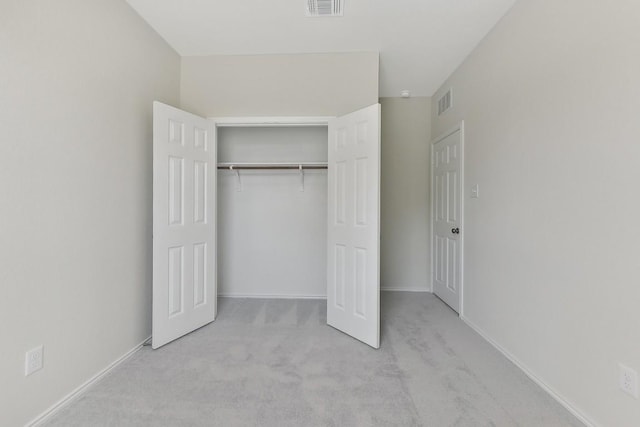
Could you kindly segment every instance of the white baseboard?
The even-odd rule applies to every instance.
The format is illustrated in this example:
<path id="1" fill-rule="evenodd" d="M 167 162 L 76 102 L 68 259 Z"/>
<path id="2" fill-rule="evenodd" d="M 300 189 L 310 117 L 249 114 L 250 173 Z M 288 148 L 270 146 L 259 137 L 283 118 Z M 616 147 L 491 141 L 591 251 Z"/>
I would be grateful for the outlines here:
<path id="1" fill-rule="evenodd" d="M 328 297 L 325 295 L 298 295 L 276 294 L 248 294 L 226 293 L 219 293 L 218 296 L 228 298 L 236 298 L 259 299 L 324 299 Z"/>
<path id="2" fill-rule="evenodd" d="M 249 294 L 227 293 L 219 293 L 218 297 L 233 298 L 262 299 L 326 299 L 327 295 L 298 295 L 276 294 Z M 423 288 L 401 287 L 381 287 L 380 291 L 394 291 L 403 292 L 426 293 L 431 293 L 431 291 Z"/>
<path id="3" fill-rule="evenodd" d="M 25 427 L 37 427 L 46 421 L 67 405 L 84 393 L 88 388 L 99 381 L 119 365 L 125 361 L 142 348 L 145 342 L 146 342 L 152 337 L 150 336 L 141 342 L 84 383 L 50 407 L 41 414 L 26 425 Z"/>
<path id="4" fill-rule="evenodd" d="M 533 381 L 555 399 L 559 403 L 588 427 L 601 427 L 600 425 L 591 419 L 558 392 L 546 383 L 529 369 L 526 365 L 505 349 L 491 338 L 480 328 L 467 318 L 463 316 L 460 316 L 461 320 L 475 331 L 521 370 Z"/>
<path id="5" fill-rule="evenodd" d="M 425 293 L 431 293 L 430 289 L 423 288 L 405 287 L 383 286 L 382 285 L 381 290 L 382 291 L 395 291 L 404 292 Z"/>

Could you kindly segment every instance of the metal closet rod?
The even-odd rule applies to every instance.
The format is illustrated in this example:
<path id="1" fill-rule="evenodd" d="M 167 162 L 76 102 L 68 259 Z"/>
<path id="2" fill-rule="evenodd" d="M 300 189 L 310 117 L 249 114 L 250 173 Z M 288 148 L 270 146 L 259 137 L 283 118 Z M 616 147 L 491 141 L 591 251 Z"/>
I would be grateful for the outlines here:
<path id="1" fill-rule="evenodd" d="M 293 170 L 308 169 L 328 169 L 327 163 L 219 163 L 216 169 L 223 170 L 276 170 L 289 169 Z"/>

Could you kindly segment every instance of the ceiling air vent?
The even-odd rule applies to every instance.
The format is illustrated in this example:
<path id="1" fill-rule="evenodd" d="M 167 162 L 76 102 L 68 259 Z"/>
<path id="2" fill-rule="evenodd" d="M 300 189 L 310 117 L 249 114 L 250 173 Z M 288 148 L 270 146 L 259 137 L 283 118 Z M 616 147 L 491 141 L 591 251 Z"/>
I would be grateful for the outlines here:
<path id="1" fill-rule="evenodd" d="M 450 88 L 442 97 L 438 99 L 438 116 L 442 115 L 444 113 L 449 110 L 452 106 L 452 89 Z"/>
<path id="2" fill-rule="evenodd" d="M 306 15 L 310 17 L 320 17 L 343 16 L 343 9 L 344 0 L 306 0 Z"/>

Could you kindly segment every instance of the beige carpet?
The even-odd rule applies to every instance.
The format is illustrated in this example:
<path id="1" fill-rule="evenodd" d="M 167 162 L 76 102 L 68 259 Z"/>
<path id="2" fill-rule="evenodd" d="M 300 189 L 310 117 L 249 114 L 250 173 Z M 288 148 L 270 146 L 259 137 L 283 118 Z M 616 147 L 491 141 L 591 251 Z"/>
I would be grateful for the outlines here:
<path id="1" fill-rule="evenodd" d="M 382 346 L 375 350 L 325 325 L 325 301 L 311 300 L 277 300 L 221 299 L 217 321 L 156 351 L 146 347 L 50 420 L 47 426 L 248 426 L 300 427 L 315 426 L 545 426 L 582 426 L 577 420 L 467 326 L 437 298 L 429 294 L 384 292 L 382 303 Z"/>

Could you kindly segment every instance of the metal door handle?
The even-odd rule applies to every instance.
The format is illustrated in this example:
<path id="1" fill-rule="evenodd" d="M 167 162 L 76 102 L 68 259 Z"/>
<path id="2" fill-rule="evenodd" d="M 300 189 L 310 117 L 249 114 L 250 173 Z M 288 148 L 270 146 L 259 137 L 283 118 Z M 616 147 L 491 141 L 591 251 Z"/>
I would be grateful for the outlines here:
<path id="1" fill-rule="evenodd" d="M 454 228 L 450 231 L 454 234 L 459 234 L 460 232 L 459 228 Z"/>

